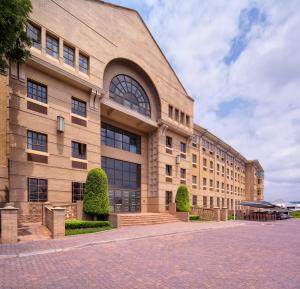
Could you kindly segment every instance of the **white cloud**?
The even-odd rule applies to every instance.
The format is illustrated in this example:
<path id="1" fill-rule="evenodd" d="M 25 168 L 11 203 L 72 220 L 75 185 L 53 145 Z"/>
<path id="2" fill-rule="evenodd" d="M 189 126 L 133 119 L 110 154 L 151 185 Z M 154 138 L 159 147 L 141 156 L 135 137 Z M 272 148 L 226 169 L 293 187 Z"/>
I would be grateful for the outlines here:
<path id="1" fill-rule="evenodd" d="M 199 1 L 195 0 L 183 1 L 170 0 L 166 1 L 146 0 L 146 4 L 150 10 L 147 22 L 151 30 L 182 80 L 186 88 L 196 100 L 194 120 L 218 135 L 241 152 L 249 159 L 259 159 L 265 170 L 266 182 L 265 193 L 266 199 L 273 200 L 279 198 L 290 200 L 300 199 L 300 51 L 300 1 L 263 1 L 255 2 L 247 0 L 239 1 Z M 255 25 L 247 37 L 249 43 L 238 59 L 230 66 L 225 65 L 223 60 L 230 48 L 231 40 L 239 34 L 238 24 L 240 12 L 244 9 L 255 6 L 266 15 L 265 25 Z M 248 108 L 237 108 L 222 118 L 217 112 L 222 102 L 240 98 L 250 103 Z"/>

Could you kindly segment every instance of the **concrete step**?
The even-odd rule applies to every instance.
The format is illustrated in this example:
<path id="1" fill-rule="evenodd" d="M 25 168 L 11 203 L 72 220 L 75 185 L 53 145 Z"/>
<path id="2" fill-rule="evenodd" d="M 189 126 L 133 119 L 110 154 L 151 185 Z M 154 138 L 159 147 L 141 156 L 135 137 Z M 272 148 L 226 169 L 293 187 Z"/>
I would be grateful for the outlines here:
<path id="1" fill-rule="evenodd" d="M 120 222 L 119 226 L 127 226 L 142 225 L 161 224 L 166 223 L 179 222 L 180 220 L 178 219 L 173 215 L 166 213 L 149 213 L 145 214 L 141 213 L 143 214 L 120 214 L 119 217 Z"/>

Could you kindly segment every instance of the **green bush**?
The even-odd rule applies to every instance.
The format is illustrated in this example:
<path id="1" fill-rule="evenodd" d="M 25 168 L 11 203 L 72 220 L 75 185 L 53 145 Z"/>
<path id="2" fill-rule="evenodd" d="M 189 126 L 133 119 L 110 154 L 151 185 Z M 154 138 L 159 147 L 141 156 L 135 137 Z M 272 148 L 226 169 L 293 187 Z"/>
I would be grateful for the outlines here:
<path id="1" fill-rule="evenodd" d="M 190 215 L 189 217 L 191 221 L 195 221 L 200 220 L 200 216 L 198 215 Z"/>
<path id="2" fill-rule="evenodd" d="M 72 220 L 69 220 L 65 221 L 65 229 L 73 229 L 90 228 L 95 228 L 106 227 L 110 227 L 110 223 L 107 221 L 88 221 Z"/>
<path id="3" fill-rule="evenodd" d="M 290 211 L 290 216 L 293 218 L 300 218 L 300 211 L 292 211 L 291 213 Z"/>
<path id="4" fill-rule="evenodd" d="M 106 216 L 109 214 L 109 200 L 108 185 L 108 181 L 106 173 L 102 169 L 98 168 L 93 168 L 95 169 L 90 170 L 87 176 L 85 188 L 84 192 L 83 209 L 86 214 Z"/>
<path id="5" fill-rule="evenodd" d="M 190 207 L 189 196 L 189 192 L 187 186 L 183 185 L 180 185 L 177 190 L 176 197 L 176 201 L 175 199 L 176 205 L 176 210 L 179 212 L 189 212 Z"/>

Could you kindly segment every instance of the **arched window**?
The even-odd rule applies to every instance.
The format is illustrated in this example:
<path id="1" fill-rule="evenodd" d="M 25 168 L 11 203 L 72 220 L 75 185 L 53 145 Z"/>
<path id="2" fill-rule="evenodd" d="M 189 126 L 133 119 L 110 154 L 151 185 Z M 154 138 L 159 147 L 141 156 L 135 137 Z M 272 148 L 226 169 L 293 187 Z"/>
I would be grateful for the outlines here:
<path id="1" fill-rule="evenodd" d="M 149 101 L 147 96 L 144 90 L 138 82 L 129 76 L 120 74 L 120 75 L 115 76 L 112 80 L 110 84 L 109 92 L 110 98 L 119 103 L 150 118 L 151 113 Z"/>

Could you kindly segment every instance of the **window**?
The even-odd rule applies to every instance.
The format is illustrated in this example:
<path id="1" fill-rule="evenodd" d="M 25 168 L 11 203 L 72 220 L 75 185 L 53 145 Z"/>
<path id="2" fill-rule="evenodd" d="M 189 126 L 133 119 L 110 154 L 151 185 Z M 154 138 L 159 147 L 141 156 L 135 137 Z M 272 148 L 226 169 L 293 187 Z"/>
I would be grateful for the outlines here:
<path id="1" fill-rule="evenodd" d="M 169 117 L 172 118 L 173 118 L 173 106 L 169 105 L 168 114 Z"/>
<path id="2" fill-rule="evenodd" d="M 207 183 L 207 179 L 205 178 L 203 178 L 203 187 L 206 187 Z"/>
<path id="3" fill-rule="evenodd" d="M 197 155 L 196 154 L 192 154 L 192 163 L 195 164 L 197 163 Z"/>
<path id="4" fill-rule="evenodd" d="M 180 121 L 183 125 L 184 124 L 185 116 L 185 115 L 182 111 L 180 114 Z"/>
<path id="5" fill-rule="evenodd" d="M 210 188 L 213 188 L 213 181 L 214 180 L 210 179 Z"/>
<path id="6" fill-rule="evenodd" d="M 109 186 L 110 188 L 134 190 L 140 190 L 141 166 L 142 165 L 129 162 L 119 160 L 106 157 L 101 157 L 101 165 L 107 174 Z"/>
<path id="7" fill-rule="evenodd" d="M 166 147 L 168 148 L 172 148 L 172 137 L 166 136 Z"/>
<path id="8" fill-rule="evenodd" d="M 147 94 L 139 83 L 131 77 L 127 75 L 120 74 L 114 77 L 111 81 L 109 89 L 109 97 L 118 103 L 147 117 L 151 117 L 151 112 L 150 103 Z"/>
<path id="9" fill-rule="evenodd" d="M 110 125 L 105 123 L 102 123 L 101 130 L 101 143 L 107 146 L 113 147 L 119 149 L 137 154 L 141 154 L 141 137 L 137 135 Z"/>
<path id="10" fill-rule="evenodd" d="M 197 176 L 194 176 L 193 174 L 192 179 L 192 183 L 193 185 L 197 185 Z"/>
<path id="11" fill-rule="evenodd" d="M 221 182 L 217 181 L 216 184 L 217 189 L 219 189 L 220 183 Z"/>
<path id="12" fill-rule="evenodd" d="M 46 36 L 46 53 L 49 55 L 53 56 L 54 58 L 58 58 L 59 48 L 59 43 L 58 39 L 48 34 Z"/>
<path id="13" fill-rule="evenodd" d="M 179 121 L 179 110 L 175 108 L 175 120 L 178 121 Z"/>
<path id="14" fill-rule="evenodd" d="M 72 141 L 72 157 L 75 158 L 82 159 L 86 159 L 86 144 L 84 144 Z"/>
<path id="15" fill-rule="evenodd" d="M 44 103 L 47 103 L 47 88 L 46 86 L 31 80 L 28 80 L 27 83 L 27 97 Z"/>
<path id="16" fill-rule="evenodd" d="M 34 150 L 43 152 L 47 152 L 47 135 L 45 134 L 40 133 L 32 131 L 28 131 L 27 134 L 27 148 L 31 150 Z"/>
<path id="17" fill-rule="evenodd" d="M 217 207 L 220 208 L 220 198 L 218 196 L 217 201 Z"/>
<path id="18" fill-rule="evenodd" d="M 88 74 L 89 68 L 89 57 L 84 55 L 81 53 L 79 53 L 79 71 L 84 72 L 82 73 Z"/>
<path id="19" fill-rule="evenodd" d="M 203 167 L 206 167 L 207 165 L 207 159 L 205 158 L 203 158 Z"/>
<path id="20" fill-rule="evenodd" d="M 214 148 L 214 145 L 210 142 L 205 139 L 202 139 L 202 144 L 203 148 L 207 149 L 212 152 L 213 152 Z"/>
<path id="21" fill-rule="evenodd" d="M 46 202 L 47 200 L 48 185 L 48 181 L 46 179 L 28 178 L 28 201 L 31 202 Z"/>
<path id="22" fill-rule="evenodd" d="M 225 171 L 225 167 L 223 166 L 222 166 L 222 173 L 223 175 Z"/>
<path id="23" fill-rule="evenodd" d="M 186 124 L 189 128 L 190 124 L 190 116 L 188 115 L 186 115 Z"/>
<path id="24" fill-rule="evenodd" d="M 77 201 L 82 201 L 83 199 L 84 189 L 85 187 L 85 183 L 79 182 L 72 182 L 72 201 L 73 203 Z"/>
<path id="25" fill-rule="evenodd" d="M 214 202 L 213 197 L 210 197 L 210 208 L 213 208 L 214 204 Z"/>
<path id="26" fill-rule="evenodd" d="M 222 182 L 221 185 L 222 190 L 224 190 L 224 182 Z"/>
<path id="27" fill-rule="evenodd" d="M 214 166 L 213 163 L 213 161 L 210 161 L 210 169 L 212 170 Z"/>
<path id="28" fill-rule="evenodd" d="M 225 200 L 226 199 L 222 198 L 222 208 L 225 208 Z"/>
<path id="29" fill-rule="evenodd" d="M 207 208 L 207 197 L 205 196 L 203 196 L 203 207 L 206 208 Z"/>
<path id="30" fill-rule="evenodd" d="M 27 36 L 32 40 L 33 46 L 34 47 L 40 49 L 41 45 L 41 29 L 35 25 L 31 23 L 27 23 Z"/>
<path id="31" fill-rule="evenodd" d="M 71 109 L 72 113 L 76 114 L 83 117 L 86 117 L 87 113 L 86 112 L 86 102 L 82 101 L 72 97 L 71 102 Z"/>
<path id="32" fill-rule="evenodd" d="M 220 169 L 220 164 L 217 164 L 217 170 L 219 173 Z"/>
<path id="33" fill-rule="evenodd" d="M 186 179 L 186 169 L 182 168 L 180 170 L 180 178 L 182 179 Z"/>
<path id="34" fill-rule="evenodd" d="M 192 200 L 192 202 L 193 206 L 197 206 L 197 195 L 193 195 Z"/>
<path id="35" fill-rule="evenodd" d="M 186 152 L 186 144 L 182 142 L 180 144 L 180 152 L 185 154 Z"/>
<path id="36" fill-rule="evenodd" d="M 166 165 L 166 175 L 168 176 L 172 176 L 172 166 L 170 165 Z"/>
<path id="37" fill-rule="evenodd" d="M 68 64 L 69 65 L 74 67 L 75 56 L 74 58 L 75 51 L 74 48 L 70 47 L 71 46 L 64 45 L 63 50 L 63 59 L 64 63 Z"/>

